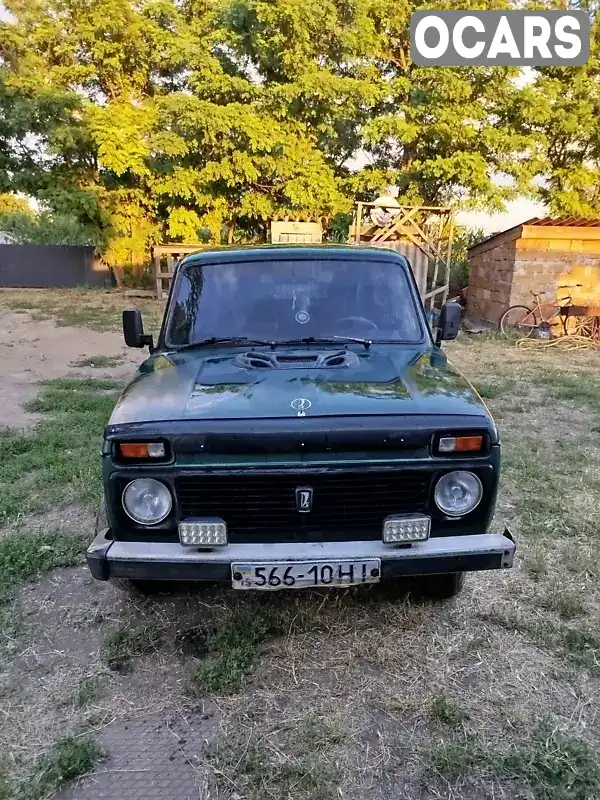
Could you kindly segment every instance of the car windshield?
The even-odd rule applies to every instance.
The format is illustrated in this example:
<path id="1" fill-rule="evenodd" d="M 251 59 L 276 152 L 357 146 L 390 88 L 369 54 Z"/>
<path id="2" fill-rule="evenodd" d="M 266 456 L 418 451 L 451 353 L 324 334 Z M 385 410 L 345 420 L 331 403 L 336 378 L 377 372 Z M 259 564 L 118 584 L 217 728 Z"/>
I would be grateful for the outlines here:
<path id="1" fill-rule="evenodd" d="M 323 259 L 271 260 L 186 266 L 178 275 L 172 298 L 166 339 L 168 346 L 183 346 L 215 337 L 240 337 L 271 341 L 308 338 L 359 337 L 371 340 L 419 342 L 423 336 L 419 314 L 403 267 L 390 261 Z"/>

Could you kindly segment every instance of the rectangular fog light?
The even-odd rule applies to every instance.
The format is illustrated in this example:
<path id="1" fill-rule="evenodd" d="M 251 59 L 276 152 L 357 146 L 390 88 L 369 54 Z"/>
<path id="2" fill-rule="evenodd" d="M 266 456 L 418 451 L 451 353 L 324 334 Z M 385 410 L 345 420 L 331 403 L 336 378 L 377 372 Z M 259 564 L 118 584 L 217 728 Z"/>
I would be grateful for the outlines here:
<path id="1" fill-rule="evenodd" d="M 209 548 L 228 545 L 226 523 L 220 519 L 202 519 L 200 520 L 181 522 L 179 525 L 179 536 L 181 545 L 186 546 L 204 547 Z"/>
<path id="2" fill-rule="evenodd" d="M 394 515 L 384 519 L 382 539 L 384 543 L 391 544 L 402 544 L 429 539 L 431 519 L 425 515 L 411 516 Z"/>

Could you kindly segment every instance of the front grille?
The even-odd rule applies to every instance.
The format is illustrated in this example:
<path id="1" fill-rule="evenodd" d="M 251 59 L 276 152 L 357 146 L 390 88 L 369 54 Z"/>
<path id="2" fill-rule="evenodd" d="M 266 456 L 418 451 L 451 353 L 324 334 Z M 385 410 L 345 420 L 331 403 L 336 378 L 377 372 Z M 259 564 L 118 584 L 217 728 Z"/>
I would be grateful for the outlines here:
<path id="1" fill-rule="evenodd" d="M 179 477 L 175 482 L 181 518 L 217 516 L 225 520 L 228 527 L 229 539 L 232 543 L 355 540 L 380 538 L 384 518 L 393 513 L 423 512 L 427 505 L 431 475 L 424 471 L 377 471 L 293 474 L 200 475 Z M 312 512 L 300 514 L 296 509 L 295 489 L 304 486 L 313 488 Z"/>

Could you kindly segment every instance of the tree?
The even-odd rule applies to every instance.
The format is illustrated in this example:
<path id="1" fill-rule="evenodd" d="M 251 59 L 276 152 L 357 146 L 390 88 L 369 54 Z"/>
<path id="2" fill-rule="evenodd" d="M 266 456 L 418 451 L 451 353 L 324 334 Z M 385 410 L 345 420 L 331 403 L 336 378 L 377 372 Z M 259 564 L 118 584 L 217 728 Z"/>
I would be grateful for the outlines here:
<path id="1" fill-rule="evenodd" d="M 35 5 L 14 0 L 8 4 L 17 24 L 2 23 L 3 41 L 2 99 L 8 121 L 1 134 L 11 155 L 4 169 L 23 191 L 29 191 L 60 213 L 75 213 L 84 225 L 93 224 L 103 233 L 108 261 L 139 263 L 157 237 L 197 240 L 199 228 L 207 228 L 217 242 L 224 227 L 239 228 L 249 237 L 262 232 L 274 211 L 310 214 L 334 213 L 349 203 L 340 192 L 334 175 L 305 123 L 286 118 L 265 103 L 259 85 L 238 75 L 219 44 L 229 35 L 221 31 L 222 3 L 191 0 L 180 7 L 169 0 L 150 0 L 135 7 L 126 0 L 104 0 L 90 5 L 82 0 L 41 0 Z"/>
<path id="2" fill-rule="evenodd" d="M 493 234 L 488 234 L 481 228 L 470 228 L 465 226 L 455 225 L 452 247 L 450 274 L 450 284 L 453 289 L 463 289 L 468 283 L 469 272 L 468 253 L 468 249 L 481 242 Z"/>
<path id="3" fill-rule="evenodd" d="M 97 245 L 97 231 L 89 228 L 84 228 L 75 216 L 44 211 L 36 213 L 31 212 L 27 213 L 16 211 L 2 213 L 0 210 L 0 230 L 10 234 L 11 239 L 18 244 L 75 245 L 84 245 L 93 246 Z"/>
<path id="4" fill-rule="evenodd" d="M 409 58 L 409 27 L 411 11 L 431 5 L 420 1 L 392 3 L 387 0 L 356 0 L 352 3 L 337 0 L 239 0 L 228 5 L 226 48 L 234 65 L 258 77 L 265 102 L 287 118 L 300 120 L 317 135 L 317 143 L 348 196 L 367 198 L 390 182 L 400 188 L 399 200 L 412 204 L 483 206 L 498 211 L 528 183 L 529 174 L 516 155 L 526 149 L 531 141 L 528 131 L 515 132 L 511 113 L 521 91 L 513 80 L 519 71 L 502 67 L 417 68 Z M 450 0 L 443 8 L 509 8 L 509 3 L 502 0 Z M 353 175 L 348 167 L 348 159 L 360 153 L 365 166 Z M 500 185 L 494 180 L 498 173 L 509 177 L 510 181 Z"/>
<path id="5" fill-rule="evenodd" d="M 578 2 L 555 1 L 551 5 L 557 8 L 573 7 L 589 11 L 592 23 L 590 58 L 585 65 L 578 67 L 541 67 L 535 71 L 533 81 L 523 89 L 514 108 L 513 126 L 529 137 L 529 145 L 520 157 L 530 177 L 530 194 L 544 201 L 554 216 L 591 217 L 600 215 L 600 131 L 598 124 L 600 113 L 600 27 L 599 20 L 600 4 L 594 0 L 582 0 Z"/>
<path id="6" fill-rule="evenodd" d="M 19 214 L 28 216 L 32 216 L 33 214 L 30 204 L 26 198 L 16 195 L 8 193 L 0 193 L 0 215 L 6 215 Z"/>
<path id="7" fill-rule="evenodd" d="M 397 183 L 403 202 L 441 204 L 453 202 L 497 208 L 520 187 L 529 172 L 515 155 L 530 146 L 529 130 L 514 131 L 515 107 L 520 91 L 505 68 L 417 69 L 408 58 L 409 15 L 422 1 L 396 3 L 380 0 L 137 0 L 6 0 L 15 22 L 0 22 L 0 185 L 33 195 L 58 214 L 74 215 L 85 229 L 93 228 L 107 260 L 114 266 L 139 265 L 147 257 L 149 245 L 158 239 L 195 240 L 205 234 L 213 241 L 264 241 L 268 221 L 275 213 L 343 219 L 356 197 L 367 199 L 389 182 Z M 469 0 L 466 7 L 504 7 L 502 0 Z M 365 163 L 356 173 L 349 168 L 349 159 L 359 154 Z M 495 184 L 495 172 L 511 176 L 514 186 Z"/>

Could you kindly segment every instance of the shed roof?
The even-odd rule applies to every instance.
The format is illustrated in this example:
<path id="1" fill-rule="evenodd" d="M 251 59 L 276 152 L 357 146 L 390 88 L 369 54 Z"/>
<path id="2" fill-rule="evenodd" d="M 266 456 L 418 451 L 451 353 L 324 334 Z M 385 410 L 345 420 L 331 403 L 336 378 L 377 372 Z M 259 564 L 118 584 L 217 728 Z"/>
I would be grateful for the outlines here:
<path id="1" fill-rule="evenodd" d="M 524 228 L 539 227 L 551 229 L 537 234 L 538 238 L 564 238 L 564 234 L 556 233 L 557 229 L 574 228 L 583 229 L 600 228 L 600 218 L 551 217 L 538 218 L 534 217 L 518 225 L 492 235 L 467 249 L 469 253 L 477 248 L 484 250 L 506 241 L 514 240 L 526 235 Z M 598 237 L 598 234 L 589 234 L 581 238 Z M 574 232 L 573 238 L 579 238 Z M 529 234 L 530 238 L 535 234 Z"/>
<path id="2" fill-rule="evenodd" d="M 563 226 L 572 227 L 600 227 L 600 219 L 596 218 L 586 218 L 562 217 L 550 218 L 552 217 L 539 218 L 535 217 L 521 224 L 524 226 L 548 226 L 559 227 Z"/>

